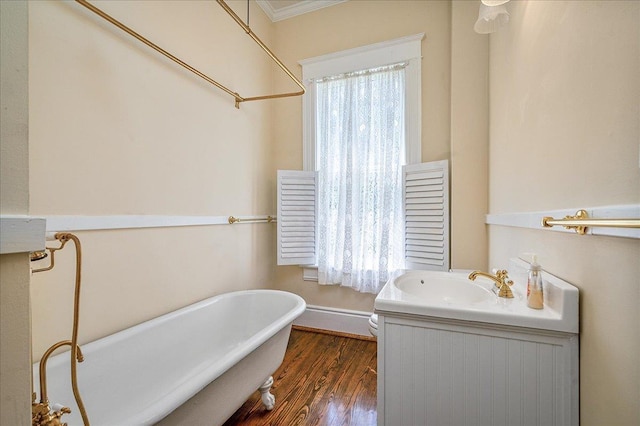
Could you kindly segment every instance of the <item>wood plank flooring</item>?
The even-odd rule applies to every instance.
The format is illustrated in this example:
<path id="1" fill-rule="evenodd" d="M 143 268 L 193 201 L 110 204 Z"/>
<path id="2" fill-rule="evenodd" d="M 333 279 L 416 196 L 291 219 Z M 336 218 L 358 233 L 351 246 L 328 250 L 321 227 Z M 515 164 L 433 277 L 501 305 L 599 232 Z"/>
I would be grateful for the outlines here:
<path id="1" fill-rule="evenodd" d="M 275 408 L 271 411 L 266 411 L 260 400 L 260 395 L 257 391 L 223 426 L 266 426 L 314 425 L 321 426 L 375 426 L 377 418 L 376 413 L 376 401 L 377 363 L 376 342 L 318 333 L 293 328 L 283 363 L 273 376 L 274 380 L 272 391 L 276 398 Z"/>

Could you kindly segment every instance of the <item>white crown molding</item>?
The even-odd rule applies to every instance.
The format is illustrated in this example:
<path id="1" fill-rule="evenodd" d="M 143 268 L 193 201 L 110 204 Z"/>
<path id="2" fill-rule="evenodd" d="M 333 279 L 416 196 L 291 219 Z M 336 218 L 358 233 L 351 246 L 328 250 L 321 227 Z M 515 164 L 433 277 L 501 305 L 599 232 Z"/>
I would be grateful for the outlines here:
<path id="1" fill-rule="evenodd" d="M 275 22 L 290 18 L 324 8 L 348 1 L 349 0 L 304 0 L 292 5 L 283 8 L 275 9 L 268 0 L 256 0 L 257 3 L 263 10 L 272 22 Z"/>
<path id="2" fill-rule="evenodd" d="M 274 15 L 275 11 L 268 0 L 256 0 L 256 2 L 265 13 L 269 19 L 273 22 L 274 22 Z"/>

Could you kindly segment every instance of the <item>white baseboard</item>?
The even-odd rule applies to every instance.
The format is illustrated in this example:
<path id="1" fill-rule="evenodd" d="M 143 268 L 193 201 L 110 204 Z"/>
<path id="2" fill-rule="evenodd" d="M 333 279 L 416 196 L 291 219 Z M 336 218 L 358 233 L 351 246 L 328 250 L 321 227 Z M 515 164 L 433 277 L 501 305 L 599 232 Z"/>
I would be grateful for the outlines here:
<path id="1" fill-rule="evenodd" d="M 355 311 L 318 306 L 308 305 L 305 312 L 294 321 L 294 325 L 333 331 L 364 336 L 371 337 L 368 326 L 368 323 L 371 313 L 360 311 Z"/>

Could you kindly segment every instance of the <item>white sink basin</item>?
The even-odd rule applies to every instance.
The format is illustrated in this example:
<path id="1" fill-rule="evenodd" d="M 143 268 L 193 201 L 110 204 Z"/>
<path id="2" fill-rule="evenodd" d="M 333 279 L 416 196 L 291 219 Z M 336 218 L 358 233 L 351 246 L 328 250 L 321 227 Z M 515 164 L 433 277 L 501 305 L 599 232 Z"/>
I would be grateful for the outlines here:
<path id="1" fill-rule="evenodd" d="M 428 271 L 409 271 L 393 280 L 393 285 L 401 291 L 408 294 L 427 301 L 438 302 L 443 302 L 448 304 L 471 305 L 481 302 L 492 300 L 496 297 L 491 291 L 471 281 L 465 276 L 458 274 L 444 272 Z"/>
<path id="2" fill-rule="evenodd" d="M 399 314 L 413 316 L 450 319 L 548 330 L 572 333 L 579 333 L 579 323 L 578 288 L 548 273 L 543 270 L 544 290 L 544 309 L 539 310 L 526 307 L 526 273 L 528 264 L 518 259 L 513 259 L 508 266 L 509 276 L 514 282 L 512 289 L 514 299 L 498 298 L 491 290 L 494 285 L 493 281 L 479 276 L 474 282 L 468 279 L 469 272 L 408 271 L 388 281 L 376 298 L 374 306 L 376 313 L 384 315 Z"/>

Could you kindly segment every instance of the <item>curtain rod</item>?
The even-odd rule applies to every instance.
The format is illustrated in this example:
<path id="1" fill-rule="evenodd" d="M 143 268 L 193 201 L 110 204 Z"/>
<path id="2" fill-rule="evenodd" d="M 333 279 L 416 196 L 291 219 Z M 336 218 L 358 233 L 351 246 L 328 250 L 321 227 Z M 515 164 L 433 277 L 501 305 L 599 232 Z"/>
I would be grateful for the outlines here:
<path id="1" fill-rule="evenodd" d="M 282 70 L 300 87 L 301 91 L 250 97 L 244 97 L 211 78 L 150 41 L 90 3 L 86 0 L 74 0 L 78 3 L 145 44 L 179 65 L 190 71 L 204 80 L 234 97 L 235 101 L 235 107 L 239 108 L 241 102 L 253 101 L 298 96 L 305 94 L 305 88 L 299 79 L 295 77 L 292 73 L 251 30 L 248 25 L 243 22 L 223 0 L 217 0 L 217 2 L 243 29 Z"/>

